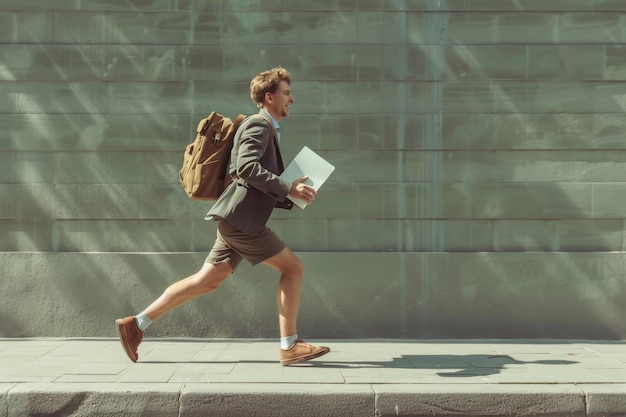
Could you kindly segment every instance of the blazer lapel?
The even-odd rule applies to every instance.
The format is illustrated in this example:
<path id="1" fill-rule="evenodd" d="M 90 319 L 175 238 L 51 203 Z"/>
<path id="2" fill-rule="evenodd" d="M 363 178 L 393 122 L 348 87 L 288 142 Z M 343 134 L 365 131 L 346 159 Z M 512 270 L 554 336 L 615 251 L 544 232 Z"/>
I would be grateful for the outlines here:
<path id="1" fill-rule="evenodd" d="M 278 139 L 278 134 L 275 129 L 271 120 L 261 113 L 256 114 L 264 119 L 268 124 L 270 128 L 270 132 L 274 135 L 272 135 L 273 145 L 274 145 L 280 172 L 283 172 L 285 167 L 283 162 Z"/>
<path id="2" fill-rule="evenodd" d="M 280 172 L 284 171 L 284 164 L 283 162 L 281 153 L 279 143 L 275 129 L 271 129 L 274 130 L 274 135 L 273 139 L 274 141 L 274 145 L 276 149 L 277 160 L 279 165 L 279 168 Z"/>

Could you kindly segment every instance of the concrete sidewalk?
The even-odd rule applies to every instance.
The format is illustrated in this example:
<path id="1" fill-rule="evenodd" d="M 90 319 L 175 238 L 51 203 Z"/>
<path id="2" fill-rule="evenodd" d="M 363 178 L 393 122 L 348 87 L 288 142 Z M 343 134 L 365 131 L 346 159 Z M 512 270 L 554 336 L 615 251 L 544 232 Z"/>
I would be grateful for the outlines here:
<path id="1" fill-rule="evenodd" d="M 448 416 L 493 416 L 508 415 L 593 416 L 626 415 L 626 341 L 522 340 L 351 340 L 311 341 L 330 345 L 332 352 L 312 362 L 290 367 L 281 367 L 278 362 L 278 342 L 274 340 L 212 339 L 146 339 L 139 349 L 140 360 L 133 364 L 125 355 L 117 339 L 0 339 L 0 417 L 53 416 L 221 416 Z"/>

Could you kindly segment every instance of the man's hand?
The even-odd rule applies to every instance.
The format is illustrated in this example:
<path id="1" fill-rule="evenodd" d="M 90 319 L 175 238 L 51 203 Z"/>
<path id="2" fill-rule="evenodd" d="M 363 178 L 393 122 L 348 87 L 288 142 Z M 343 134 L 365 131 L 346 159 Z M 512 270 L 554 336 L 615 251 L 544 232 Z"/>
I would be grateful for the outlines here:
<path id="1" fill-rule="evenodd" d="M 306 176 L 301 178 L 297 179 L 292 183 L 290 191 L 288 195 L 290 197 L 298 199 L 303 201 L 307 204 L 311 204 L 316 196 L 316 190 L 312 187 L 303 183 L 310 177 Z"/>

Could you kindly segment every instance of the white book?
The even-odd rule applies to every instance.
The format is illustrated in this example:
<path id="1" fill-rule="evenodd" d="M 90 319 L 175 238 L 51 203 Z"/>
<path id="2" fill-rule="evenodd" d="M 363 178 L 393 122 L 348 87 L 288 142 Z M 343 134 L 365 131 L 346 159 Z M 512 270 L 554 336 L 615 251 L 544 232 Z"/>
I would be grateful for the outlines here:
<path id="1" fill-rule="evenodd" d="M 331 175 L 335 167 L 305 145 L 300 152 L 295 157 L 279 177 L 291 183 L 297 179 L 307 176 L 310 177 L 304 183 L 312 187 L 317 191 Z M 304 201 L 289 197 L 299 208 L 304 209 L 307 205 Z"/>

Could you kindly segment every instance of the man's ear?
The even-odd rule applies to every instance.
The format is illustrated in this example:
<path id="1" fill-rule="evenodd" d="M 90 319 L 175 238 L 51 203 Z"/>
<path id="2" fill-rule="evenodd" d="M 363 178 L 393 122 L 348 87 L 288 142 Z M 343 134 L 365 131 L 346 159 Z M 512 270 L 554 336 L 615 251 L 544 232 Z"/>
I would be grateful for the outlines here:
<path id="1" fill-rule="evenodd" d="M 273 101 L 273 97 L 271 93 L 269 92 L 267 92 L 264 97 L 265 102 L 269 104 Z"/>

